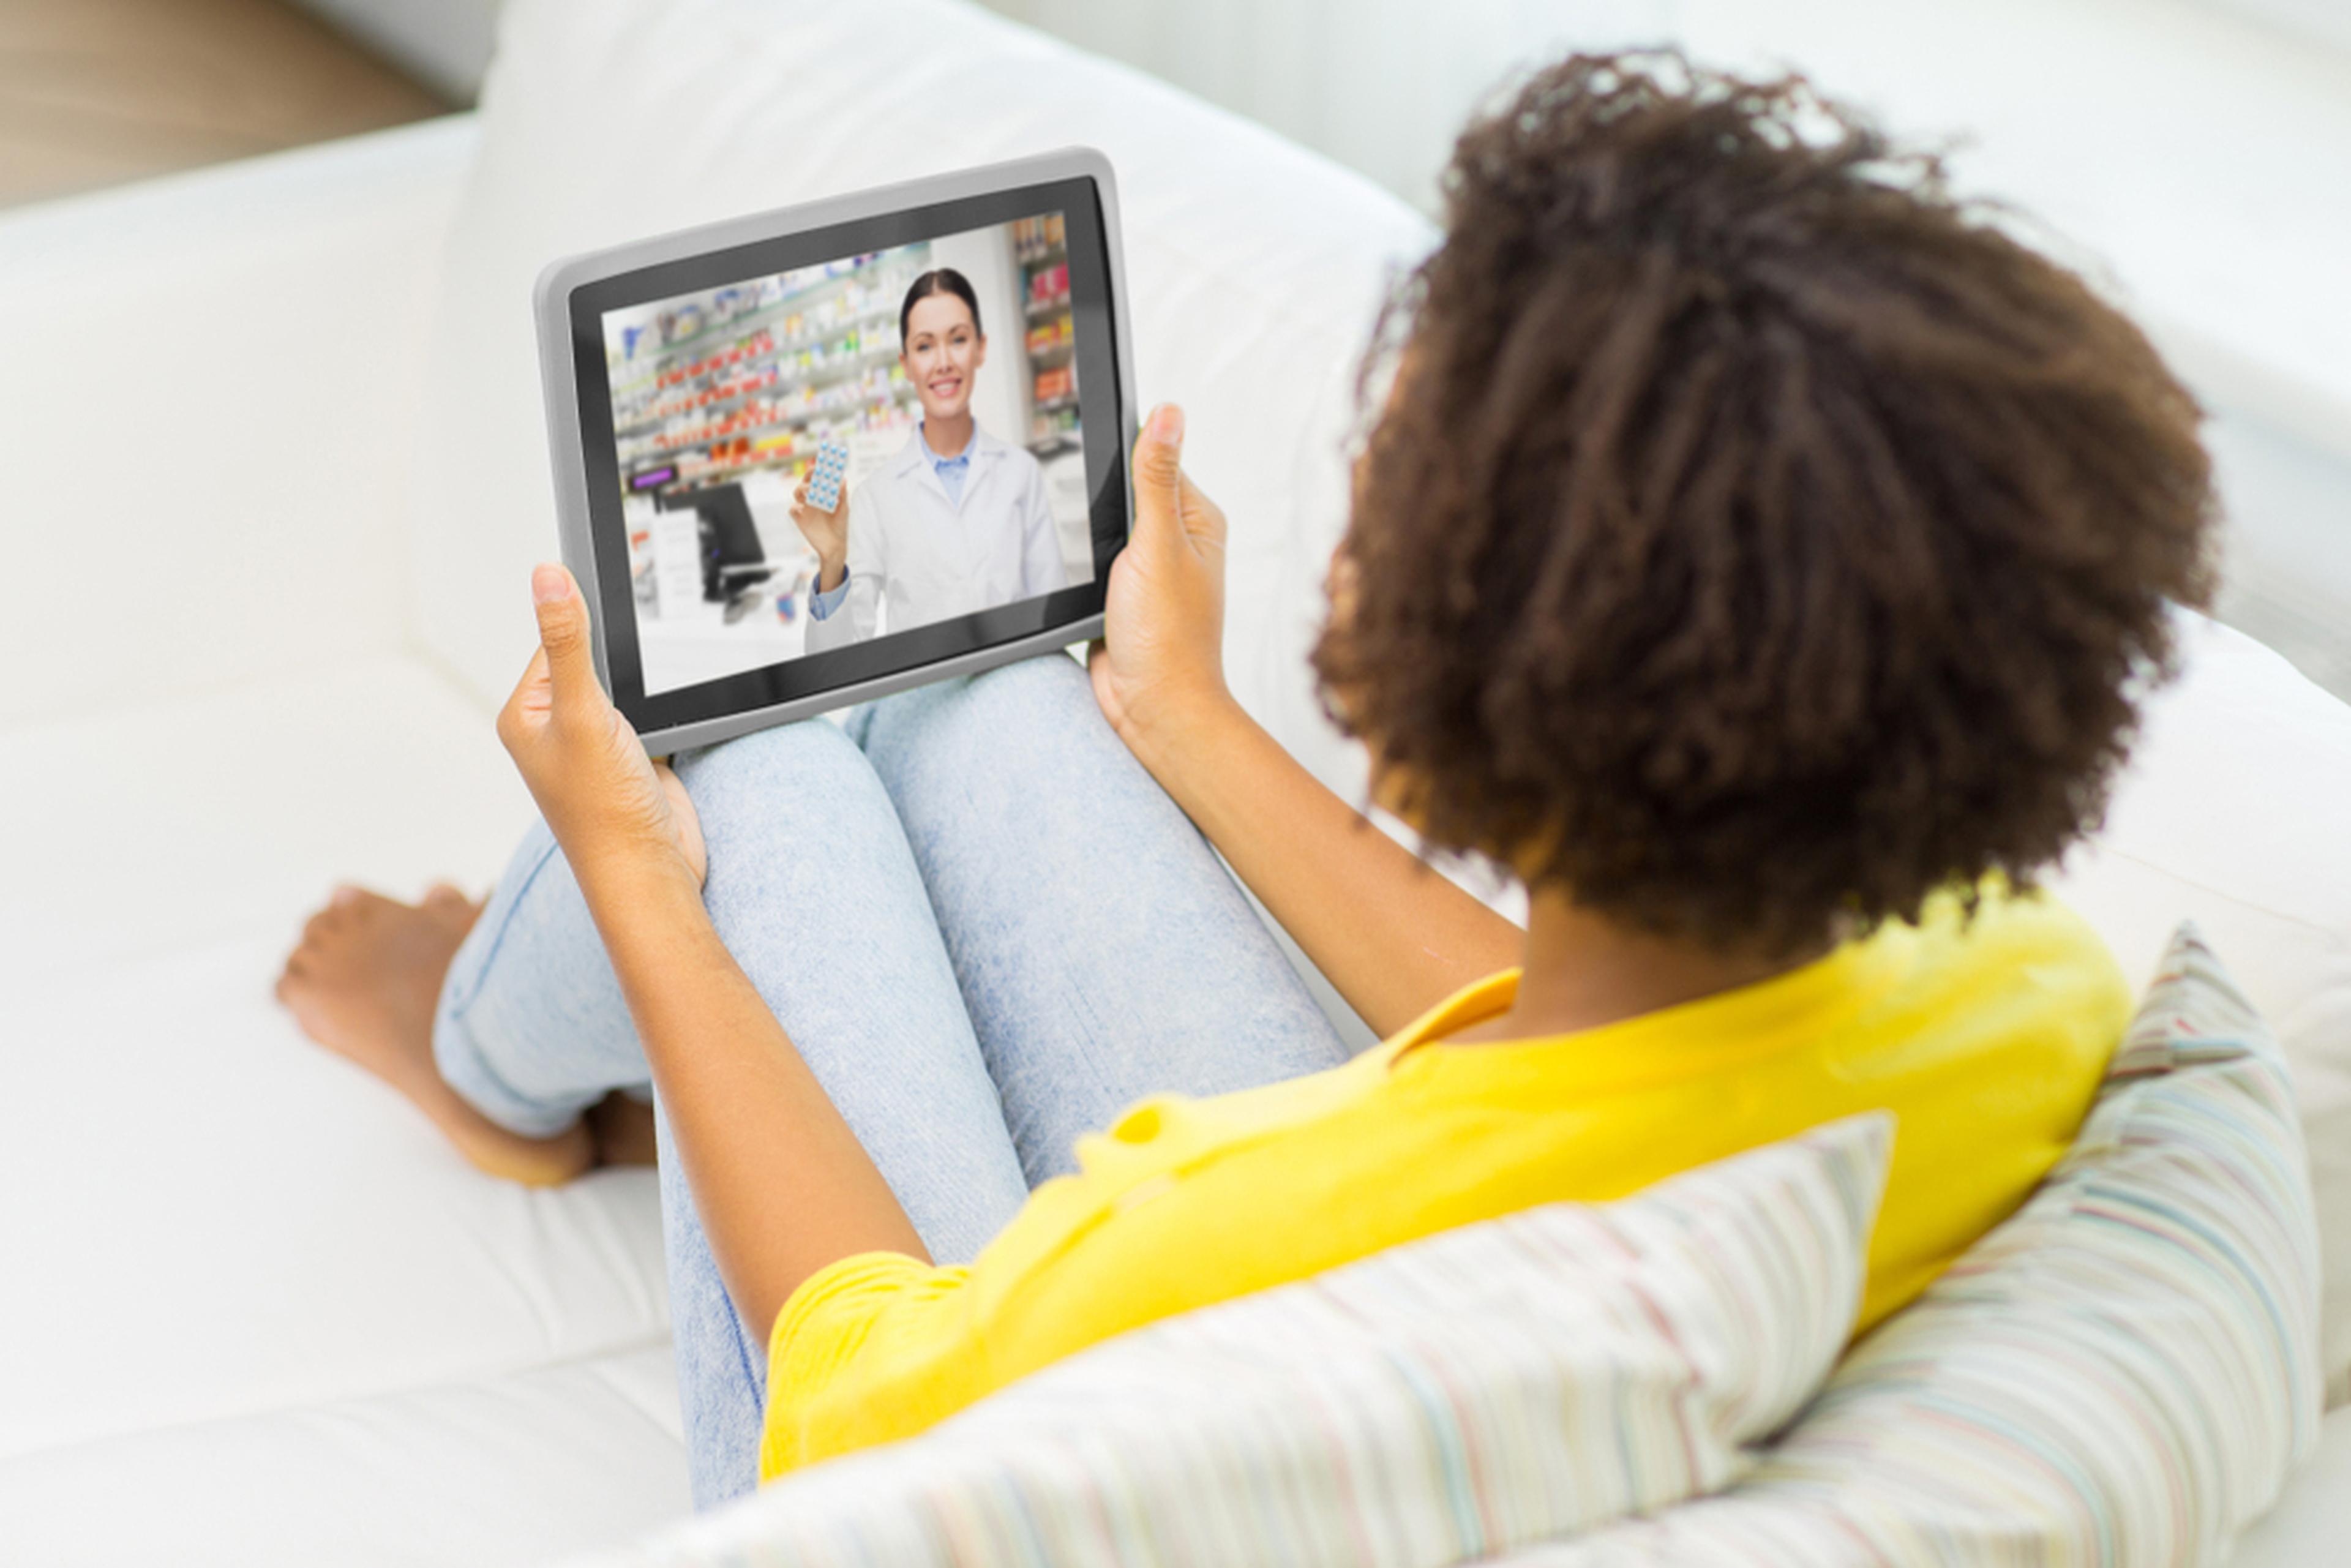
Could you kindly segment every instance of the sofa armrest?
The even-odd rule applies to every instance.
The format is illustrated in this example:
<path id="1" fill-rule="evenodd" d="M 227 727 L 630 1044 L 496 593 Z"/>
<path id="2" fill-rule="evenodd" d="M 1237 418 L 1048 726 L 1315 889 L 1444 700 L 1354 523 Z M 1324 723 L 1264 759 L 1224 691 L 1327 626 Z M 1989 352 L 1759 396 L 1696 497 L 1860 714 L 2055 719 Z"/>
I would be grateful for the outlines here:
<path id="1" fill-rule="evenodd" d="M 14 592 L 0 622 L 0 724 L 152 699 L 398 645 L 403 638 L 403 508 L 443 246 L 475 141 L 472 116 L 455 117 L 21 210 L 0 221 L 0 424 L 11 459 L 2 548 Z M 105 564 L 126 558 L 145 563 L 129 578 Z"/>

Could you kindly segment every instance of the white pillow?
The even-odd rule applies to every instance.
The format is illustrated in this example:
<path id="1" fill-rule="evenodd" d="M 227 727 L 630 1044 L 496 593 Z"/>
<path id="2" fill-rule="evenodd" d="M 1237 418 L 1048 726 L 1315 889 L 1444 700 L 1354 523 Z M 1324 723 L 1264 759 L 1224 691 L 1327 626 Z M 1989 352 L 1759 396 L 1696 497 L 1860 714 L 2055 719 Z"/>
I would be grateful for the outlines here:
<path id="1" fill-rule="evenodd" d="M 1721 1488 L 1749 1465 L 1748 1445 L 1783 1424 L 1818 1385 L 1850 1333 L 1889 1145 L 1891 1116 L 1857 1116 L 1674 1178 L 1614 1205 L 1552 1205 L 1421 1239 L 1313 1278 L 1140 1328 L 1040 1371 L 915 1438 L 793 1473 L 750 1498 L 601 1562 L 618 1564 L 964 1564 L 964 1568 L 1254 1563 L 1438 1568 Z"/>
<path id="2" fill-rule="evenodd" d="M 2175 937 L 2075 1146 L 2019 1214 L 1988 1235 L 1922 1297 L 1855 1349 L 1813 1406 L 1748 1479 L 1716 1498 L 1507 1559 L 1511 1568 L 1613 1568 L 1621 1563 L 1782 1564 L 2213 1563 L 2275 1499 L 2319 1427 L 2316 1240 L 2293 1087 L 2278 1044 L 2190 927 Z"/>
<path id="3" fill-rule="evenodd" d="M 1120 180 L 1139 395 L 1186 404 L 1188 466 L 1231 518 L 1228 666 L 1242 701 L 1306 750 L 1311 765 L 1350 791 L 1360 775 L 1312 707 L 1303 653 L 1348 494 L 1339 445 L 1355 364 L 1394 260 L 1416 257 L 1431 239 L 1426 224 L 1390 194 L 1272 133 L 970 5 L 918 0 L 509 0 L 483 95 L 478 160 L 452 227 L 412 528 L 416 620 L 426 643 L 487 701 L 502 699 L 529 651 L 527 568 L 558 549 L 529 299 L 539 267 L 558 255 L 860 187 L 1075 143 L 1105 151 Z"/>

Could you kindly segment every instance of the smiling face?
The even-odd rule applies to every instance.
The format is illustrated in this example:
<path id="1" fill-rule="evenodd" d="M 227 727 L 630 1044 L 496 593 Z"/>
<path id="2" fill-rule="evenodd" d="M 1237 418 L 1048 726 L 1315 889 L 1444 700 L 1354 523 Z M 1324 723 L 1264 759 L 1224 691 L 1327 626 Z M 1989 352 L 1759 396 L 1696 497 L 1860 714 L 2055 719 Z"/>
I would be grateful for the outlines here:
<path id="1" fill-rule="evenodd" d="M 957 420 L 967 412 L 975 376 L 986 360 L 986 339 L 977 330 L 969 307 L 955 293 L 941 291 L 916 299 L 908 315 L 901 358 L 904 371 L 916 389 L 926 420 Z"/>

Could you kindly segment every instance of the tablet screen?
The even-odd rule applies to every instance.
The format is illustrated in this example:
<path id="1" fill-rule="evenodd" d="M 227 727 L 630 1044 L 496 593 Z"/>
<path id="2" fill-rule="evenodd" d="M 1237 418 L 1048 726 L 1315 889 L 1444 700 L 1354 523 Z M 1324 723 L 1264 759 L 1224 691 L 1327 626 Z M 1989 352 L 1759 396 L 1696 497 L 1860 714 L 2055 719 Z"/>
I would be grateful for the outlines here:
<path id="1" fill-rule="evenodd" d="M 605 312 L 602 323 L 618 481 L 643 691 L 650 696 L 1091 583 L 1094 576 L 1064 214 L 1058 210 L 765 275 Z"/>
<path id="2" fill-rule="evenodd" d="M 594 574 L 613 699 L 643 734 L 899 685 L 992 648 L 1037 643 L 1100 613 L 1109 562 L 1124 540 L 1123 409 L 1102 212 L 1092 180 L 1073 178 L 939 203 L 612 273 L 568 294 Z"/>

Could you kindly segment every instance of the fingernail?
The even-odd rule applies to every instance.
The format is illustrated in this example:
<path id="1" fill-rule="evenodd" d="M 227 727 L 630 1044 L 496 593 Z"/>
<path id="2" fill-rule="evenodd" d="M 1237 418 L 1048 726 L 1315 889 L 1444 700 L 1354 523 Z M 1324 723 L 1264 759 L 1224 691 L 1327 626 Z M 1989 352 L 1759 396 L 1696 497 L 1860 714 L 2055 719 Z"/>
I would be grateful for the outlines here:
<path id="1" fill-rule="evenodd" d="M 566 572 L 560 566 L 543 563 L 535 567 L 532 576 L 532 591 L 535 602 L 543 604 L 560 601 L 568 596 L 569 585 Z"/>
<path id="2" fill-rule="evenodd" d="M 1184 415 L 1180 407 L 1172 403 L 1163 403 L 1155 409 L 1149 419 L 1149 430 L 1155 440 L 1169 444 L 1180 444 L 1184 432 Z"/>

